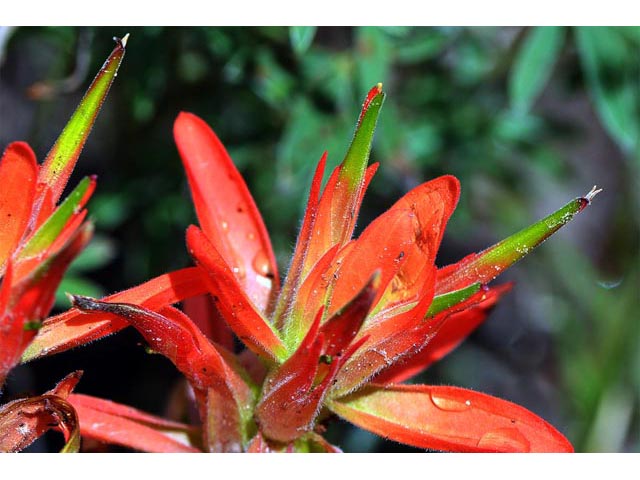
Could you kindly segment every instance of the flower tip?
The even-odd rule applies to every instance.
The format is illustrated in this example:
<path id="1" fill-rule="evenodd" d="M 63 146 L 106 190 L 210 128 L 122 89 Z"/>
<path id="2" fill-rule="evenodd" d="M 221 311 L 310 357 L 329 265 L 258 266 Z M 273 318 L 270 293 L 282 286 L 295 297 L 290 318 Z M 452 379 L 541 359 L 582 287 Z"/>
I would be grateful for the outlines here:
<path id="1" fill-rule="evenodd" d="M 377 83 L 376 87 L 378 91 L 378 93 L 382 93 L 383 84 L 384 83 L 381 82 Z"/>
<path id="2" fill-rule="evenodd" d="M 128 32 L 122 39 L 117 40 L 115 40 L 119 42 L 122 47 L 122 48 L 126 48 L 127 43 L 130 35 Z"/>
<path id="3" fill-rule="evenodd" d="M 192 113 L 185 111 L 180 111 L 177 116 L 174 122 L 174 135 L 178 130 L 185 129 L 191 129 L 193 124 L 199 122 L 203 121 L 198 117 Z"/>
<path id="4" fill-rule="evenodd" d="M 65 292 L 65 294 L 70 301 L 73 308 L 76 308 L 84 312 L 100 310 L 100 306 L 98 302 L 91 298 L 86 296 L 76 295 Z"/>
<path id="5" fill-rule="evenodd" d="M 68 292 L 64 292 L 65 295 L 69 301 L 73 308 L 74 306 L 75 308 L 75 296 L 72 294 Z"/>
<path id="6" fill-rule="evenodd" d="M 583 197 L 587 202 L 588 203 L 590 203 L 595 196 L 604 190 L 601 187 L 599 190 L 595 184 L 590 191 Z"/>

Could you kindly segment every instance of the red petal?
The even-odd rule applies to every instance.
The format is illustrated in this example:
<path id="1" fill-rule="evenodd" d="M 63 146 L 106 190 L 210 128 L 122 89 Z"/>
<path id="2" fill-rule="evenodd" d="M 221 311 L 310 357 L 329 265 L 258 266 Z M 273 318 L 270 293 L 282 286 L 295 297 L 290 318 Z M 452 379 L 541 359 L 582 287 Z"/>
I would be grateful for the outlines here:
<path id="1" fill-rule="evenodd" d="M 376 382 L 382 384 L 403 382 L 421 372 L 456 348 L 461 342 L 485 320 L 488 314 L 501 296 L 511 288 L 511 284 L 505 284 L 484 292 L 480 292 L 469 299 L 465 304 L 473 302 L 472 306 L 467 309 L 447 316 L 447 311 L 441 312 L 438 317 L 447 317 L 434 336 L 423 349 L 416 354 L 407 358 L 385 370 L 376 378 Z M 450 309 L 455 311 L 457 306 Z"/>
<path id="2" fill-rule="evenodd" d="M 338 370 L 360 345 L 351 345 L 372 305 L 378 285 L 379 275 L 376 273 L 359 293 L 342 309 L 320 326 L 324 311 L 322 307 L 318 312 L 306 335 L 295 352 L 281 367 L 270 374 L 264 383 L 263 396 L 256 409 L 256 418 L 262 432 L 270 438 L 282 442 L 291 442 L 310 430 L 313 426 L 322 401 Z"/>
<path id="3" fill-rule="evenodd" d="M 236 281 L 227 264 L 215 247 L 198 227 L 192 226 L 187 229 L 187 244 L 189 251 L 198 264 L 207 274 L 205 278 L 217 307 L 233 331 L 252 351 L 266 359 L 273 360 L 286 358 L 287 354 L 285 347 L 272 327 L 257 310 Z"/>
<path id="4" fill-rule="evenodd" d="M 34 153 L 25 142 L 14 142 L 7 147 L 0 162 L 0 275 L 4 269 L 5 262 L 18 245 L 24 234 L 30 217 L 34 199 L 38 169 Z"/>
<path id="5" fill-rule="evenodd" d="M 247 448 L 247 453 L 272 453 L 273 451 L 269 445 L 259 431 L 251 440 Z"/>
<path id="6" fill-rule="evenodd" d="M 287 312 L 288 324 L 282 329 L 289 347 L 294 348 L 306 334 L 317 312 L 327 304 L 330 293 L 328 289 L 334 274 L 339 265 L 336 259 L 337 255 L 343 256 L 352 249 L 354 242 L 350 242 L 339 251 L 339 244 L 333 247 L 317 262 L 296 293 L 292 308 Z"/>
<path id="7" fill-rule="evenodd" d="M 199 405 L 208 445 L 211 451 L 239 451 L 244 441 L 245 426 L 243 420 L 250 417 L 250 408 L 253 403 L 253 395 L 247 385 L 232 366 L 238 367 L 230 354 L 226 354 L 208 341 L 188 317 L 178 310 L 168 306 L 158 313 L 129 304 L 99 302 L 85 297 L 73 296 L 73 304 L 84 311 L 102 311 L 124 318 L 134 326 L 143 336 L 152 349 L 168 357 L 186 377 L 194 389 Z"/>
<path id="8" fill-rule="evenodd" d="M 74 308 L 65 313 L 46 319 L 38 333 L 23 355 L 23 361 L 28 361 L 42 356 L 61 352 L 103 337 L 116 332 L 129 325 L 126 321 L 98 312 L 89 314 L 85 314 Z M 155 311 L 190 297 L 205 293 L 207 289 L 199 268 L 191 267 L 161 275 L 139 286 L 105 297 L 104 301 L 136 304 Z"/>
<path id="9" fill-rule="evenodd" d="M 39 210 L 35 212 L 31 212 L 36 214 L 32 228 L 33 231 L 37 230 L 49 217 L 54 211 L 56 207 L 53 196 L 54 194 L 52 190 L 49 186 L 42 186 L 43 190 L 41 194 L 42 201 Z"/>
<path id="10" fill-rule="evenodd" d="M 92 223 L 85 223 L 80 229 L 76 229 L 71 237 L 67 238 L 67 243 L 49 257 L 47 262 L 36 265 L 34 270 L 27 278 L 19 279 L 24 282 L 23 289 L 20 295 L 20 299 L 14 308 L 15 311 L 23 311 L 28 320 L 39 320 L 45 318 L 49 313 L 54 303 L 56 291 L 69 265 L 86 246 L 92 238 L 93 228 Z M 29 339 L 34 336 L 30 334 Z"/>
<path id="11" fill-rule="evenodd" d="M 404 261 L 405 252 L 411 249 L 414 244 L 419 225 L 416 218 L 410 210 L 393 209 L 379 217 L 367 227 L 356 241 L 351 251 L 344 257 L 339 268 L 336 273 L 332 290 L 330 312 L 332 314 L 344 305 L 360 291 L 376 270 L 380 270 L 380 288 L 374 301 L 374 305 L 378 302 L 384 290 L 396 273 Z"/>
<path id="12" fill-rule="evenodd" d="M 566 438 L 547 422 L 524 408 L 512 403 L 474 391 L 455 387 L 416 385 L 403 385 L 387 386 L 371 385 L 348 397 L 332 401 L 329 406 L 337 414 L 360 427 L 387 438 L 420 448 L 462 452 L 572 452 L 573 448 Z"/>
<path id="13" fill-rule="evenodd" d="M 361 204 L 366 190 L 377 169 L 377 163 L 368 167 L 362 181 L 362 187 L 353 192 L 349 190 L 348 182 L 339 180 L 342 166 L 335 169 L 327 182 L 317 207 L 311 233 L 302 268 L 302 279 L 319 259 L 334 245 L 344 245 L 351 239 Z"/>
<path id="14" fill-rule="evenodd" d="M 68 397 L 70 402 L 77 411 L 80 422 L 80 429 L 82 436 L 111 444 L 115 444 L 141 451 L 165 453 L 176 452 L 196 452 L 200 451 L 183 441 L 175 438 L 177 433 L 184 438 L 194 434 L 194 428 L 186 425 L 156 417 L 127 406 L 85 395 L 73 394 Z"/>
<path id="15" fill-rule="evenodd" d="M 346 305 L 341 310 L 337 312 L 322 325 L 320 332 L 324 335 L 325 343 L 324 354 L 330 356 L 342 355 L 344 353 L 358 333 L 372 305 L 378 289 L 380 281 L 380 276 L 377 270 L 361 291 Z"/>
<path id="16" fill-rule="evenodd" d="M 432 301 L 435 275 L 430 275 L 430 283 L 424 286 L 421 300 L 409 310 L 405 309 L 400 313 L 371 322 L 369 318 L 356 338 L 365 341 L 340 370 L 330 393 L 331 397 L 341 396 L 353 391 L 368 381 L 375 375 L 416 349 L 422 348 L 437 332 L 438 323 L 433 321 L 425 321 L 425 315 Z M 435 266 L 431 269 L 435 274 Z"/>
<path id="17" fill-rule="evenodd" d="M 42 395 L 12 401 L 0 407 L 0 452 L 16 452 L 25 448 L 51 428 L 61 431 L 64 435 L 66 444 L 62 452 L 78 451 L 80 440 L 77 416 L 75 410 L 66 399 L 77 383 L 82 372 L 74 372 L 66 377 L 53 389 Z"/>
<path id="18" fill-rule="evenodd" d="M 317 214 L 318 202 L 327 156 L 327 152 L 324 152 L 316 168 L 310 190 L 304 217 L 294 252 L 284 284 L 280 294 L 274 316 L 275 323 L 282 331 L 284 318 L 295 300 L 296 296 L 296 291 L 303 282 L 308 273 L 303 271 L 304 262 L 309 248 L 309 243 L 313 233 L 313 228 Z"/>
<path id="19" fill-rule="evenodd" d="M 233 267 L 236 278 L 252 301 L 263 311 L 267 308 L 272 287 L 277 291 L 279 287 L 279 282 L 276 262 L 264 223 L 244 181 L 217 136 L 203 120 L 192 114 L 183 112 L 177 118 L 174 127 L 174 137 L 186 171 L 200 225 L 205 234 L 221 254 L 227 264 Z"/>
<path id="20" fill-rule="evenodd" d="M 319 359 L 323 348 L 323 336 L 318 334 L 322 312 L 320 310 L 307 334 L 297 350 L 292 354 L 290 358 L 268 376 L 263 387 L 263 395 L 255 410 L 255 418 L 262 433 L 267 437 L 280 442 L 289 442 L 294 440 L 311 429 L 326 390 L 326 385 L 313 386 L 318 370 Z"/>
<path id="21" fill-rule="evenodd" d="M 446 175 L 420 185 L 403 196 L 389 211 L 402 210 L 408 211 L 415 216 L 418 225 L 416 234 L 411 246 L 403 251 L 405 257 L 396 274 L 383 296 L 374 314 L 379 314 L 381 311 L 418 300 L 425 285 L 432 281 L 428 276 L 433 275 L 432 269 L 445 229 L 446 225 L 457 204 L 460 192 L 459 182 L 454 176 Z M 387 220 L 382 220 L 383 226 Z"/>
<path id="22" fill-rule="evenodd" d="M 24 324 L 26 320 L 24 311 L 16 311 L 8 310 L 7 307 L 11 294 L 12 289 L 13 269 L 11 261 L 9 261 L 5 275 L 0 286 L 0 391 L 9 372 L 19 361 L 22 349 L 24 334 Z"/>

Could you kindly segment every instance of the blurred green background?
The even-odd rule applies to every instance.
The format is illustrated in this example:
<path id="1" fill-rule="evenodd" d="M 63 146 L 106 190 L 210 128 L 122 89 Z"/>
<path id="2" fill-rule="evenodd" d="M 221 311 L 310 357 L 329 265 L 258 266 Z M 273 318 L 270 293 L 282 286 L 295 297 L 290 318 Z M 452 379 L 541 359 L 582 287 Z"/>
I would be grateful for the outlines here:
<path id="1" fill-rule="evenodd" d="M 313 169 L 325 149 L 332 167 L 341 161 L 349 143 L 362 99 L 371 86 L 383 81 L 387 97 L 378 126 L 372 158 L 382 164 L 365 199 L 359 225 L 363 227 L 414 185 L 449 172 L 459 177 L 463 195 L 448 228 L 437 262 L 441 266 L 492 244 L 598 185 L 604 189 L 592 206 L 540 248 L 498 280 L 517 282 L 484 325 L 451 355 L 424 373 L 417 381 L 474 388 L 522 404 L 554 424 L 574 443 L 577 451 L 640 452 L 640 234 L 638 210 L 640 206 L 640 27 L 438 28 L 391 27 L 139 28 L 120 27 L 16 28 L 0 27 L 0 137 L 2 148 L 14 140 L 27 140 L 42 160 L 113 45 L 111 37 L 131 33 L 126 58 L 75 172 L 76 182 L 83 174 L 98 173 L 98 190 L 88 207 L 97 225 L 97 235 L 89 250 L 76 262 L 60 290 L 97 296 L 132 286 L 160 273 L 190 264 L 184 245 L 184 229 L 195 220 L 182 168 L 172 140 L 172 122 L 181 109 L 198 114 L 212 125 L 245 177 L 268 226 L 283 273 L 293 247 Z M 166 359 L 146 354 L 136 333 L 125 331 L 98 343 L 15 369 L 6 394 L 43 391 L 73 368 L 86 370 L 78 391 L 107 397 L 156 413 L 163 413 L 178 375 Z M 409 450 L 336 422 L 327 434 L 347 451 L 405 451 Z"/>

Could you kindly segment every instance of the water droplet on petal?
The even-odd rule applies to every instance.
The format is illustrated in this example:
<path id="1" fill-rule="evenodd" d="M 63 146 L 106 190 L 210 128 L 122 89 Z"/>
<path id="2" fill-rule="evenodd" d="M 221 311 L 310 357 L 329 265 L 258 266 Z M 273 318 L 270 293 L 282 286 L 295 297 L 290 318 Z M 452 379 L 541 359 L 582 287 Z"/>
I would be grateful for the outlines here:
<path id="1" fill-rule="evenodd" d="M 224 232 L 228 231 L 229 226 L 227 221 L 221 221 L 221 225 L 220 223 L 221 228 Z"/>
<path id="2" fill-rule="evenodd" d="M 467 402 L 457 399 L 440 395 L 431 392 L 431 399 L 434 405 L 438 408 L 444 411 L 452 411 L 450 412 L 463 411 L 467 410 L 471 407 L 471 403 L 468 400 Z"/>
<path id="3" fill-rule="evenodd" d="M 244 279 L 245 277 L 245 270 L 241 263 L 233 267 L 232 270 L 235 276 L 239 279 Z"/>
<path id="4" fill-rule="evenodd" d="M 252 265 L 255 271 L 259 274 L 266 277 L 268 276 L 272 276 L 271 268 L 269 260 L 266 254 L 262 249 L 253 257 Z"/>
<path id="5" fill-rule="evenodd" d="M 525 453 L 530 451 L 530 443 L 518 428 L 508 427 L 506 428 L 500 428 L 489 432 L 483 435 L 477 444 L 477 447 L 489 451 L 512 452 L 520 452 Z"/>
<path id="6" fill-rule="evenodd" d="M 253 232 L 249 232 L 247 235 L 247 239 L 250 241 L 256 240 L 255 239 L 255 234 Z"/>

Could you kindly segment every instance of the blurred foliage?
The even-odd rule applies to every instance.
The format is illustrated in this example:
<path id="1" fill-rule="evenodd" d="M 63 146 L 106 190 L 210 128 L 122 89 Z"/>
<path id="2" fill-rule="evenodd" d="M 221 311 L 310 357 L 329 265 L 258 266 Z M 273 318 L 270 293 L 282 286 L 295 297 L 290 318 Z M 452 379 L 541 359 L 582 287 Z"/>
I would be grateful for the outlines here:
<path id="1" fill-rule="evenodd" d="M 605 188 L 592 207 L 563 232 L 506 276 L 518 284 L 486 324 L 440 367 L 425 374 L 426 381 L 474 387 L 521 403 L 552 421 L 574 442 L 578 451 L 640 451 L 640 351 L 637 309 L 640 264 L 638 215 L 639 196 L 640 66 L 640 27 L 433 28 L 389 27 L 132 28 L 56 28 L 20 28 L 1 36 L 0 95 L 3 145 L 14 139 L 27 138 L 42 158 L 77 99 L 91 72 L 110 49 L 110 37 L 131 31 L 129 48 L 117 80 L 80 163 L 80 173 L 99 173 L 99 187 L 90 209 L 102 238 L 78 262 L 63 288 L 83 293 L 118 290 L 190 262 L 184 247 L 184 228 L 195 219 L 170 129 L 179 110 L 192 111 L 211 123 L 246 179 L 270 231 L 278 259 L 285 263 L 292 249 L 314 167 L 324 150 L 328 150 L 330 168 L 343 160 L 360 104 L 368 88 L 382 81 L 388 94 L 378 127 L 372 160 L 382 164 L 364 203 L 360 225 L 365 225 L 415 184 L 445 173 L 455 174 L 464 186 L 461 201 L 450 223 L 438 262 L 442 265 L 479 250 L 544 215 L 596 184 Z M 336 435 L 346 435 L 346 450 L 395 448 L 336 425 Z"/>

